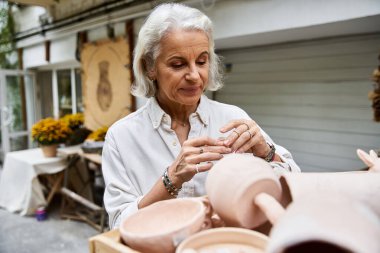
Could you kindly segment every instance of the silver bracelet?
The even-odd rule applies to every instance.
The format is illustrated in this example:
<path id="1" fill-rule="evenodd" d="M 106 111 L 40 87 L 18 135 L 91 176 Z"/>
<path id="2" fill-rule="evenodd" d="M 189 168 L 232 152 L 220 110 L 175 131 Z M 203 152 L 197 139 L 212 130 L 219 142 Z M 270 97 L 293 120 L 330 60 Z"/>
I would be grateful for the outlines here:
<path id="1" fill-rule="evenodd" d="M 183 188 L 178 188 L 173 184 L 168 175 L 168 168 L 169 168 L 168 166 L 165 170 L 164 175 L 163 173 L 162 180 L 164 185 L 166 189 L 169 193 L 172 196 L 177 197 L 179 192 Z"/>
<path id="2" fill-rule="evenodd" d="M 274 161 L 275 156 L 275 152 L 276 150 L 274 145 L 269 143 L 266 143 L 269 145 L 270 149 L 270 150 L 268 154 L 264 159 L 265 161 L 270 162 Z"/>

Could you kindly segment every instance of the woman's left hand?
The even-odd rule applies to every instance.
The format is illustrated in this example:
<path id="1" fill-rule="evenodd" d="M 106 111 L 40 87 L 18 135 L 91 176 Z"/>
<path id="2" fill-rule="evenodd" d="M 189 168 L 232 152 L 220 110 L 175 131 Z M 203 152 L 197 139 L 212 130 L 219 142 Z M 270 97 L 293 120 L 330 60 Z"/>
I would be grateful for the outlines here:
<path id="1" fill-rule="evenodd" d="M 252 152 L 256 156 L 263 158 L 270 152 L 270 148 L 267 143 L 255 121 L 243 119 L 233 120 L 228 123 L 220 129 L 220 133 L 225 133 L 231 131 L 224 141 L 224 145 L 231 148 L 233 152 L 239 153 Z"/>

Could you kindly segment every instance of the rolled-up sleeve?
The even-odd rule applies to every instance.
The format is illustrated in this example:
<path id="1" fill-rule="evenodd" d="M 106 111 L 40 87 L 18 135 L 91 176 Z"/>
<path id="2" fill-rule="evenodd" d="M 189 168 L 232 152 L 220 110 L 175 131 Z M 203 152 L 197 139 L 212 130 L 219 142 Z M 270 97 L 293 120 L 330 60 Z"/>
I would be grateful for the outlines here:
<path id="1" fill-rule="evenodd" d="M 116 148 L 114 139 L 111 132 L 108 131 L 102 153 L 102 170 L 105 183 L 104 204 L 109 216 L 109 224 L 111 229 L 114 228 L 119 227 L 121 220 L 134 213 L 138 210 L 138 203 L 142 197 L 134 187 L 130 180 L 117 148 Z"/>

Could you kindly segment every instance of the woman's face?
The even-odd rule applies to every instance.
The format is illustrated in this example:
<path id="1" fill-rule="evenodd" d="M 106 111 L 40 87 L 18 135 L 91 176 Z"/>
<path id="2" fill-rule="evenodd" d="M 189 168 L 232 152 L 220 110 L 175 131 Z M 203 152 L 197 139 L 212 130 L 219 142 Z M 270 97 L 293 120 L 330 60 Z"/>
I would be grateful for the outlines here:
<path id="1" fill-rule="evenodd" d="M 160 103 L 163 103 L 168 106 L 189 105 L 197 105 L 200 98 L 208 83 L 209 63 L 209 45 L 208 38 L 204 32 L 196 31 L 174 30 L 168 34 L 161 40 L 160 47 L 160 53 L 156 61 L 155 68 L 151 73 L 150 77 L 158 81 L 158 90 L 157 97 Z"/>

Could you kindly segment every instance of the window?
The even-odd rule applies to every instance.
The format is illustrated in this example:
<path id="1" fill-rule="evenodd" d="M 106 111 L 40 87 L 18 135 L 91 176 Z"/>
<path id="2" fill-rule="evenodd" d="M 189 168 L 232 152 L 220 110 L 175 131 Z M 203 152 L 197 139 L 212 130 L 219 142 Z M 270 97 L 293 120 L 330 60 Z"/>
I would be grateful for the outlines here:
<path id="1" fill-rule="evenodd" d="M 66 68 L 64 69 L 56 69 L 49 71 L 40 71 L 37 75 L 39 95 L 40 112 L 41 118 L 52 117 L 58 118 L 68 114 L 83 112 L 82 86 L 80 77 L 81 73 L 80 69 L 70 68 Z"/>
<path id="2" fill-rule="evenodd" d="M 73 113 L 72 87 L 71 78 L 71 70 L 65 70 L 57 70 L 57 74 L 58 94 L 58 103 L 59 117 L 61 117 L 67 114 L 69 114 Z M 76 105 L 73 106 L 76 107 Z"/>

